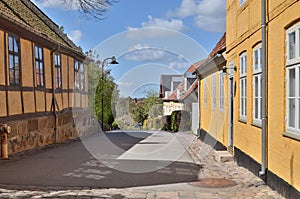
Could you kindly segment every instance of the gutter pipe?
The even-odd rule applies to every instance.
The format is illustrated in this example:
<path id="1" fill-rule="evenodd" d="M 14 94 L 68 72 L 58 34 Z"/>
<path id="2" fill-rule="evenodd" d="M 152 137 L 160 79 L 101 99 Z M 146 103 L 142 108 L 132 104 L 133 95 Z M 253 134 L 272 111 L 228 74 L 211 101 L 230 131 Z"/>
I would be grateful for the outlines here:
<path id="1" fill-rule="evenodd" d="M 262 0 L 261 3 L 261 12 L 262 16 L 261 20 L 262 38 L 262 89 L 262 103 L 261 107 L 262 107 L 261 113 L 262 125 L 262 130 L 261 139 L 262 143 L 261 148 L 261 171 L 259 172 L 259 176 L 265 176 L 266 172 L 266 161 L 267 157 L 266 153 L 267 143 L 267 63 L 267 58 L 266 51 L 267 47 L 266 36 L 266 0 Z"/>

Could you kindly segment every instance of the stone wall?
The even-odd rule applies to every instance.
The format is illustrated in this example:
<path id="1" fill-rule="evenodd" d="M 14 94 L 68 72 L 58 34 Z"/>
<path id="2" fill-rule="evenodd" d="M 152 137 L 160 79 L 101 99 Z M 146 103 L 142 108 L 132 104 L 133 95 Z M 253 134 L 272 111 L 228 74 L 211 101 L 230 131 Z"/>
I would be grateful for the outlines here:
<path id="1" fill-rule="evenodd" d="M 57 139 L 57 144 L 68 140 L 77 138 L 80 136 L 85 136 L 89 134 L 90 116 L 89 112 L 80 110 L 81 111 L 68 111 L 57 115 L 57 122 L 58 126 L 56 137 L 55 135 L 55 119 L 54 115 L 45 116 L 41 117 L 36 117 L 14 121 L 8 122 L 11 127 L 11 133 L 9 136 L 9 154 L 12 154 L 23 151 L 42 147 L 48 145 L 55 144 L 55 136 Z"/>

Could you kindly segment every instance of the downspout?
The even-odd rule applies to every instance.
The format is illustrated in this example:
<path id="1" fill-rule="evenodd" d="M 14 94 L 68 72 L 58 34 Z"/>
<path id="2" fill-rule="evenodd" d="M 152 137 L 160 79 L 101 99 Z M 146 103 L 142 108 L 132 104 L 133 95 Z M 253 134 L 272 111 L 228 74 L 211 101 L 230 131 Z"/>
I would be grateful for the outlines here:
<path id="1" fill-rule="evenodd" d="M 54 143 L 57 143 L 58 125 L 57 117 L 56 104 L 55 86 L 55 53 L 59 50 L 59 46 L 54 47 L 51 52 L 51 57 L 52 75 L 52 106 L 54 118 Z"/>
<path id="2" fill-rule="evenodd" d="M 197 74 L 198 88 L 198 105 L 199 109 L 198 118 L 198 128 L 197 135 L 199 139 L 200 137 L 201 121 L 201 80 Z"/>
<path id="3" fill-rule="evenodd" d="M 261 108 L 262 106 L 261 115 L 262 122 L 262 126 L 261 143 L 262 141 L 261 150 L 261 170 L 259 173 L 260 176 L 265 176 L 266 172 L 266 161 L 267 157 L 266 153 L 267 147 L 267 57 L 266 52 L 267 48 L 266 33 L 266 0 L 262 0 L 261 3 L 262 10 L 261 11 L 262 16 L 261 20 L 262 38 L 262 86 L 261 90 L 262 94 L 262 103 Z"/>

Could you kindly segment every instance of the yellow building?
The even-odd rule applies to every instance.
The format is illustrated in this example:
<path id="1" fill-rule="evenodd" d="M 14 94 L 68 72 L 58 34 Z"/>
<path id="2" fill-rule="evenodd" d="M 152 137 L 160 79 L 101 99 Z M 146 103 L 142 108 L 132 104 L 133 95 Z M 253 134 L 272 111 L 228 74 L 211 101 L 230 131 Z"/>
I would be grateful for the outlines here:
<path id="1" fill-rule="evenodd" d="M 208 143 L 218 150 L 227 150 L 228 138 L 228 99 L 227 101 L 228 96 L 227 89 L 228 91 L 227 80 L 223 71 L 223 67 L 226 66 L 226 35 L 225 33 L 212 51 L 206 59 L 201 62 L 200 66 L 197 67 L 196 71 L 199 81 L 199 102 L 200 115 L 199 124 L 200 128 L 199 137 L 204 142 Z"/>
<path id="2" fill-rule="evenodd" d="M 43 146 L 73 138 L 78 137 L 78 131 L 82 126 L 87 124 L 87 115 L 88 99 L 86 57 L 82 52 L 59 28 L 59 27 L 29 0 L 5 0 L 0 3 L 0 97 L 0 122 L 9 124 L 12 130 L 8 141 L 9 153 L 15 153 L 21 151 Z M 75 124 L 78 124 L 77 130 Z"/>
<path id="3" fill-rule="evenodd" d="M 232 76 L 227 76 L 225 82 L 233 81 L 234 88 L 233 109 L 233 126 L 232 131 L 228 128 L 228 137 L 232 136 L 232 144 L 235 159 L 239 164 L 248 168 L 257 175 L 262 176 L 270 186 L 278 191 L 287 198 L 300 198 L 300 113 L 300 1 L 296 0 L 227 0 L 226 13 L 227 26 L 226 31 L 226 46 L 227 68 L 237 67 L 237 71 Z M 230 144 L 225 139 L 223 143 L 227 148 Z"/>

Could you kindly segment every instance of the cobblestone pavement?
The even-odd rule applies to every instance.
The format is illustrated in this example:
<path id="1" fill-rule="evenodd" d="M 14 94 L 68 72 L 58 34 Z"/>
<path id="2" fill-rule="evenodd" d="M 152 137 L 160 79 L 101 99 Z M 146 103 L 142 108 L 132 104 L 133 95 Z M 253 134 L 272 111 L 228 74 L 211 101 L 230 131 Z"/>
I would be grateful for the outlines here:
<path id="1" fill-rule="evenodd" d="M 217 187 L 207 188 L 196 186 L 192 186 L 191 183 L 186 183 L 163 185 L 144 187 L 137 187 L 118 189 L 91 189 L 87 187 L 68 187 L 36 187 L 32 186 L 28 187 L 0 186 L 0 198 L 105 198 L 124 199 L 128 198 L 141 199 L 193 199 L 200 198 L 215 199 L 224 198 L 248 199 L 253 198 L 262 199 L 279 199 L 284 198 L 276 192 L 272 190 L 260 179 L 244 168 L 240 167 L 234 162 L 219 163 L 215 161 L 215 151 L 209 146 L 203 143 L 190 133 L 177 133 L 177 137 L 184 145 L 195 162 L 197 164 L 203 166 L 199 172 L 199 182 L 208 178 L 212 180 L 223 179 L 234 181 L 237 185 L 218 189 Z"/>

